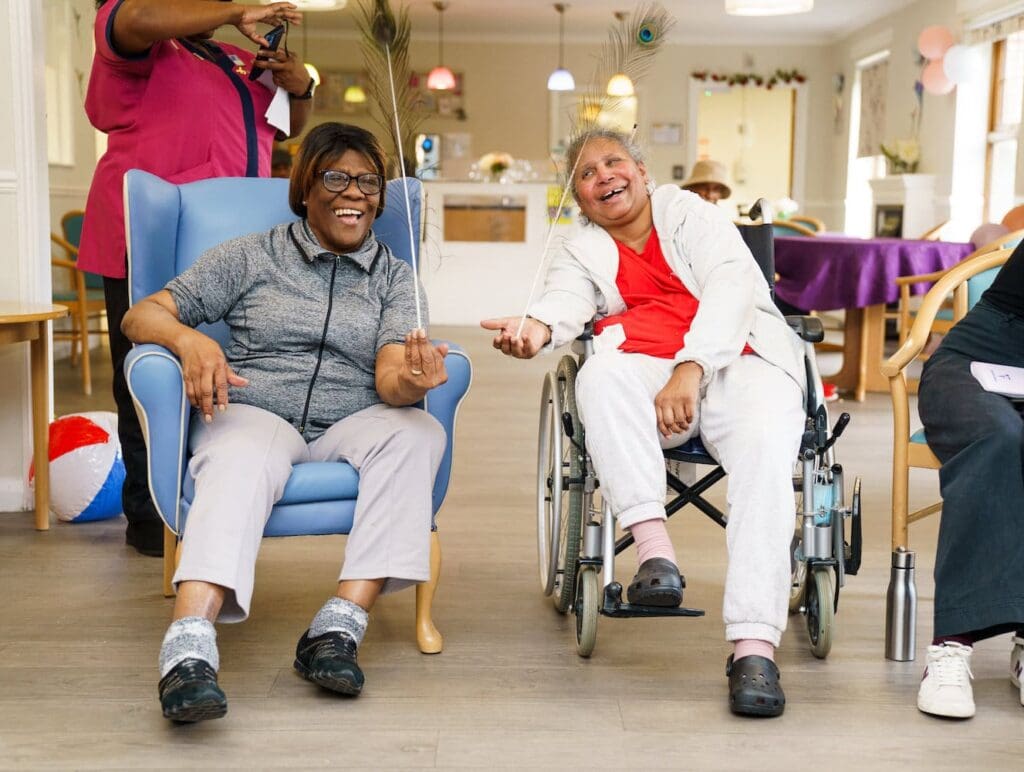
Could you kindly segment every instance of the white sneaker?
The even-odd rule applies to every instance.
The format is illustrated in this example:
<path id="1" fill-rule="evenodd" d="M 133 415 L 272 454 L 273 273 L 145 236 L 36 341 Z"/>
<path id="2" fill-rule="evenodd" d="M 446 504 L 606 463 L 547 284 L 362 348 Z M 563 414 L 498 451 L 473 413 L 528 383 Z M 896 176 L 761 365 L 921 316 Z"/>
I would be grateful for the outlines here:
<path id="1" fill-rule="evenodd" d="M 1020 703 L 1024 707 L 1024 637 L 1018 636 L 1014 636 L 1013 641 L 1014 646 L 1011 652 L 1011 683 L 1020 690 Z"/>
<path id="2" fill-rule="evenodd" d="M 969 718 L 975 714 L 975 705 L 970 681 L 973 677 L 970 667 L 970 658 L 973 651 L 972 647 L 949 641 L 943 645 L 932 645 L 928 647 L 926 667 L 919 691 L 917 705 L 922 712 L 939 716 L 955 718 Z"/>

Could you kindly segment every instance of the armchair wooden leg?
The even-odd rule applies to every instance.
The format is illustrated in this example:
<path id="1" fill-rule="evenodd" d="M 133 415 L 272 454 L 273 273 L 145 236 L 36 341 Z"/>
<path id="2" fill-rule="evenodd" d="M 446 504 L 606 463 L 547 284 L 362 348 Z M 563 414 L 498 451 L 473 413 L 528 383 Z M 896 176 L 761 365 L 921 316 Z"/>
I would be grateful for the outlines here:
<path id="1" fill-rule="evenodd" d="M 425 654 L 441 653 L 443 646 L 443 638 L 434 625 L 432 619 L 432 603 L 439 579 L 441 567 L 441 552 L 438 534 L 435 530 L 431 533 L 430 580 L 416 586 L 416 631 L 417 641 L 420 651 Z"/>
<path id="2" fill-rule="evenodd" d="M 89 349 L 89 337 L 88 316 L 86 307 L 83 302 L 80 307 L 78 322 L 80 329 L 80 340 L 82 363 L 82 381 L 84 394 L 91 395 L 92 391 L 91 382 L 91 373 Z"/>
<path id="3" fill-rule="evenodd" d="M 172 583 L 173 576 L 180 558 L 179 546 L 179 542 L 176 535 L 172 530 L 165 525 L 164 534 L 163 582 L 163 593 L 164 597 L 174 597 L 175 593 Z"/>

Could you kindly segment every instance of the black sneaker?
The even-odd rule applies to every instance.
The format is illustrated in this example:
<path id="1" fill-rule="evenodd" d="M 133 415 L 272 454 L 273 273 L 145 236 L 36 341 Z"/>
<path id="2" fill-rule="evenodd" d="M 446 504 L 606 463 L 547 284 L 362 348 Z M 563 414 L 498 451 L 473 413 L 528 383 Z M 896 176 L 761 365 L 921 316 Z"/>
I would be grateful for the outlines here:
<path id="1" fill-rule="evenodd" d="M 159 695 L 164 717 L 176 722 L 189 723 L 224 717 L 227 711 L 227 701 L 225 695 L 218 685 L 216 672 L 207 661 L 196 658 L 182 660 L 159 681 Z"/>
<path id="2" fill-rule="evenodd" d="M 126 544 L 134 548 L 142 555 L 154 557 L 163 557 L 164 533 L 165 527 L 162 519 L 133 522 L 129 522 L 126 531 Z"/>
<path id="3" fill-rule="evenodd" d="M 357 645 L 353 639 L 342 632 L 332 631 L 311 639 L 307 630 L 300 639 L 297 645 L 294 667 L 305 678 L 328 690 L 351 696 L 359 696 L 364 683 L 364 676 L 356 661 L 357 657 Z"/>

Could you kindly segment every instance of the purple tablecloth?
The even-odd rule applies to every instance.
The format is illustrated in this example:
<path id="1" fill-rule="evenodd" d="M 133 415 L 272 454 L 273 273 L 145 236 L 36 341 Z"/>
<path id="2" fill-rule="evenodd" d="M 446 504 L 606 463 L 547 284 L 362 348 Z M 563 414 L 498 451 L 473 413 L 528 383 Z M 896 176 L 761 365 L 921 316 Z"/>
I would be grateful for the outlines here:
<path id="1" fill-rule="evenodd" d="M 973 251 L 972 244 L 887 238 L 861 239 L 841 236 L 781 237 L 774 238 L 776 272 L 781 276 L 775 288 L 777 296 L 800 309 L 825 310 L 862 307 L 898 301 L 899 291 L 894 279 L 900 276 L 925 274 L 946 269 L 956 264 Z M 911 286 L 911 294 L 923 294 L 933 285 L 921 282 Z"/>

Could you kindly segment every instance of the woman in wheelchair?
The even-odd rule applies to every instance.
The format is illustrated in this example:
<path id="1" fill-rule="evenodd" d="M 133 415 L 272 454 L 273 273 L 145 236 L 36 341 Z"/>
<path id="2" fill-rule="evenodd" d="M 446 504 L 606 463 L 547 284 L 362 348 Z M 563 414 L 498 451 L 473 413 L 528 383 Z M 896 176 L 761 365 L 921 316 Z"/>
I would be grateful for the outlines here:
<path id="1" fill-rule="evenodd" d="M 728 566 L 723 611 L 727 638 L 735 647 L 727 663 L 730 709 L 741 715 L 779 715 L 786 704 L 773 654 L 787 623 L 794 502 L 792 471 L 804 428 L 803 391 L 805 383 L 801 345 L 773 304 L 766 280 L 725 211 L 674 185 L 654 188 L 638 150 L 625 135 L 601 128 L 578 138 L 571 144 L 566 166 L 576 169 L 570 182 L 585 223 L 553 258 L 542 297 L 531 307 L 520 337 L 516 337 L 519 317 L 484 320 L 482 326 L 497 331 L 493 345 L 508 355 L 525 359 L 573 340 L 595 316 L 593 349 L 577 378 L 576 402 L 603 495 L 621 527 L 631 530 L 637 546 L 639 568 L 626 593 L 631 605 L 679 606 L 684 585 L 666 528 L 664 448 L 677 446 L 697 434 L 728 473 Z"/>
<path id="2" fill-rule="evenodd" d="M 208 251 L 163 289 L 135 305 L 124 318 L 124 331 L 135 343 L 154 342 L 170 348 L 181 360 L 187 395 L 194 408 L 189 439 L 195 493 L 183 540 L 174 616 L 160 651 L 160 698 L 165 716 L 180 722 L 224 716 L 227 700 L 217 684 L 218 655 L 213 621 L 242 621 L 249 613 L 257 552 L 272 506 L 281 496 L 295 462 L 346 460 L 360 472 L 359 493 L 336 595 L 324 604 L 298 642 L 295 666 L 304 677 L 329 690 L 355 697 L 365 681 L 355 658 L 376 596 L 428 579 L 432 486 L 445 446 L 444 430 L 427 412 L 411 407 L 446 379 L 444 345 L 435 348 L 416 325 L 415 286 L 411 269 L 375 238 L 371 226 L 384 204 L 385 156 L 377 139 L 364 129 L 330 122 L 315 128 L 301 144 L 290 183 L 289 204 L 301 220 L 227 242 Z M 224 319 L 231 336 L 226 350 L 194 327 Z"/>

